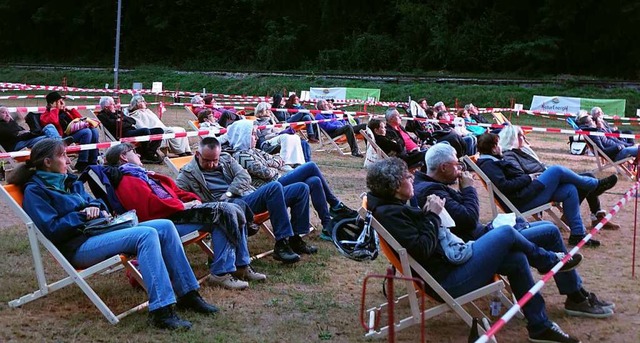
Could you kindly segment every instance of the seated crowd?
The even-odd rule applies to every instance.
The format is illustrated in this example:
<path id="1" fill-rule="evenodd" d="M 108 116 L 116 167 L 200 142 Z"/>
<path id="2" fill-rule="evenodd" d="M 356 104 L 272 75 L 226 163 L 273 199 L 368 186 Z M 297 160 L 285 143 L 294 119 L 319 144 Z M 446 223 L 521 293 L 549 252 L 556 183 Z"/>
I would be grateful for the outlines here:
<path id="1" fill-rule="evenodd" d="M 317 164 L 311 161 L 309 144 L 295 135 L 273 131 L 274 119 L 291 122 L 314 120 L 307 112 L 271 112 L 271 104 L 259 103 L 255 110 L 255 123 L 228 111 L 216 114 L 209 99 L 196 96 L 191 100 L 201 128 L 216 128 L 216 134 L 202 138 L 190 162 L 181 168 L 176 179 L 145 169 L 143 163 L 160 163 L 156 150 L 163 146 L 179 156 L 192 155 L 188 137 L 114 145 L 105 152 L 106 165 L 96 167 L 97 150 L 81 151 L 75 168 L 81 171 L 88 167 L 106 178 L 114 188 L 115 198 L 97 199 L 86 193 L 81 181 L 67 170 L 70 163 L 64 148 L 71 140 L 81 144 L 97 142 L 97 130 L 92 123 L 67 131 L 74 123 L 84 121 L 76 109 L 68 110 L 60 93 L 47 94 L 47 111 L 40 117 L 41 131 L 20 129 L 5 107 L 0 107 L 0 143 L 9 150 L 32 148 L 30 160 L 18 167 L 9 181 L 24 188 L 24 208 L 42 233 L 78 268 L 87 267 L 117 253 L 136 255 L 148 290 L 150 324 L 161 328 L 188 329 L 191 323 L 176 316 L 173 306 L 211 315 L 219 310 L 200 297 L 198 284 L 180 242 L 180 236 L 196 231 L 209 232 L 214 253 L 206 283 L 230 289 L 246 289 L 250 282 L 264 282 L 268 276 L 253 270 L 247 240 L 256 214 L 268 212 L 275 238 L 273 258 L 286 264 L 295 263 L 319 250 L 304 237 L 310 232 L 310 204 L 314 208 L 323 228 L 319 237 L 331 241 L 333 219 L 357 215 L 335 195 Z M 546 166 L 532 150 L 519 127 L 510 125 L 497 135 L 475 125 L 473 130 L 464 130 L 464 125 L 488 122 L 471 103 L 458 113 L 463 127 L 457 127 L 441 101 L 431 109 L 424 98 L 418 102 L 427 118 L 440 121 L 412 121 L 410 133 L 402 124 L 402 117 L 396 108 L 387 109 L 384 121 L 372 118 L 366 125 L 340 120 L 306 125 L 309 142 L 315 142 L 322 128 L 332 137 L 345 134 L 353 156 L 362 157 L 354 134 L 368 127 L 373 133 L 376 144 L 390 156 L 367 167 L 368 209 L 403 247 L 455 298 L 488 284 L 496 273 L 507 276 L 515 297 L 520 298 L 535 284 L 530 268 L 546 273 L 568 254 L 557 225 L 543 220 L 517 228 L 507 225 L 495 227 L 480 222 L 479 198 L 471 175 L 457 158 L 479 152 L 478 165 L 519 210 L 525 211 L 552 201 L 563 203 L 563 218 L 571 229 L 569 244 L 576 245 L 587 233 L 580 214 L 580 202 L 588 200 L 593 225 L 604 216 L 598 197 L 617 183 L 615 174 L 599 180 L 591 174 L 578 174 L 560 165 Z M 147 107 L 143 97 L 135 95 L 126 114 L 119 110 L 112 97 L 101 98 L 99 120 L 115 138 L 185 131 L 180 127 L 168 127 Z M 554 277 L 559 293 L 566 296 L 564 311 L 571 316 L 602 318 L 613 316 L 615 305 L 586 290 L 576 269 L 584 257 L 576 253 Z M 530 342 L 579 342 L 547 317 L 543 296 L 537 292 L 523 308 Z M 115 201 L 125 210 L 135 210 L 140 222 L 137 226 L 90 237 L 83 235 L 79 229 L 90 219 L 109 216 L 110 201 Z M 607 154 L 616 159 L 635 154 L 633 143 L 597 136 Z M 456 248 L 441 245 L 443 232 L 449 235 L 439 219 L 447 212 L 456 224 L 449 230 L 456 240 Z M 274 96 L 274 108 L 303 109 L 295 94 L 286 101 Z M 589 115 L 578 118 L 578 124 L 589 130 L 606 130 L 603 125 L 598 126 Z M 332 109 L 331 103 L 321 100 L 315 106 L 324 112 Z M 318 113 L 314 119 L 337 119 L 334 114 Z M 591 238 L 586 244 L 599 247 L 600 242 Z M 616 229 L 620 226 L 610 221 L 605 228 Z M 222 137 L 216 137 L 223 126 L 228 130 Z"/>

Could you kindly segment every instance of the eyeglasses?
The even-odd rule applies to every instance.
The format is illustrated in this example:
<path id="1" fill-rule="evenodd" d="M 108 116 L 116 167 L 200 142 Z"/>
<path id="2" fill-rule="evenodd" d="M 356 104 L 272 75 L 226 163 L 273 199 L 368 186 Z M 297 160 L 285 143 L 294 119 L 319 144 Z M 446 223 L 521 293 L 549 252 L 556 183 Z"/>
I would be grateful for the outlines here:
<path id="1" fill-rule="evenodd" d="M 466 171 L 466 164 L 458 161 L 451 161 L 446 163 L 453 164 L 455 168 L 460 170 L 462 171 Z"/>
<path id="2" fill-rule="evenodd" d="M 136 149 L 132 147 L 133 148 L 130 148 L 123 152 L 123 155 L 125 155 L 130 152 L 134 152 L 132 153 L 137 154 Z"/>

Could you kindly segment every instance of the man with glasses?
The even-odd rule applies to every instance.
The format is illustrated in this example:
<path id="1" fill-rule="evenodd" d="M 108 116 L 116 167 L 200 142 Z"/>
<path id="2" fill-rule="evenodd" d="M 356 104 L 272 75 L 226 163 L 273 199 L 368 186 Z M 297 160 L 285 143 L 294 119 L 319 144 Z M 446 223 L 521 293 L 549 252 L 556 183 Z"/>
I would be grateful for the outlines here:
<path id="1" fill-rule="evenodd" d="M 415 194 L 419 207 L 425 206 L 430 195 L 435 195 L 445 200 L 445 208 L 455 223 L 451 230 L 456 235 L 466 241 L 476 240 L 493 228 L 480 222 L 480 214 L 479 201 L 472 174 L 466 170 L 465 165 L 459 162 L 454 148 L 447 144 L 439 143 L 430 148 L 425 155 L 426 173 L 416 172 L 414 183 Z M 554 277 L 560 293 L 567 296 L 565 303 L 565 312 L 570 315 L 597 318 L 604 318 L 613 315 L 614 303 L 599 300 L 594 293 L 589 292 L 582 287 L 582 281 L 576 270 L 562 273 L 557 273 Z M 530 241 L 547 250 L 566 255 L 567 251 L 558 228 L 553 223 L 546 221 L 531 222 L 528 227 L 520 230 L 521 234 Z M 449 187 L 458 182 L 458 190 Z"/>

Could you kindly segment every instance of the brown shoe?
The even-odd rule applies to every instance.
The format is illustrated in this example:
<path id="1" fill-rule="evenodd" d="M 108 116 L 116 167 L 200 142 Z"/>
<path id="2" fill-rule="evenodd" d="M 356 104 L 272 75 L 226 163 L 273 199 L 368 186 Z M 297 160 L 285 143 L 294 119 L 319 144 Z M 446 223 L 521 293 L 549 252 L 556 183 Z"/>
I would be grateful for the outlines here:
<path id="1" fill-rule="evenodd" d="M 609 221 L 603 225 L 602 228 L 604 230 L 619 230 L 621 227 L 617 224 L 611 221 Z M 596 219 L 592 221 L 592 227 L 595 227 L 601 220 L 605 218 L 606 214 L 605 212 L 600 212 L 596 213 Z"/>
<path id="2" fill-rule="evenodd" d="M 321 142 L 317 139 L 313 138 L 309 138 L 308 141 L 308 143 L 313 144 L 317 144 Z"/>

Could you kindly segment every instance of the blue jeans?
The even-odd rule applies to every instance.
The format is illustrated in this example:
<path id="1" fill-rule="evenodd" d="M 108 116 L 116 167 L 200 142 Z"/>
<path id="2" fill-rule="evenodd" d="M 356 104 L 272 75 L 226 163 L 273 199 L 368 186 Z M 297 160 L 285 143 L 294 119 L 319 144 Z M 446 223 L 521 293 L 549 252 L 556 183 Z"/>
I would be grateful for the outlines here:
<path id="1" fill-rule="evenodd" d="M 175 227 L 170 220 L 161 219 L 143 222 L 135 227 L 111 232 L 88 238 L 75 252 L 70 261 L 76 268 L 85 268 L 118 254 L 123 253 L 137 256 L 139 263 L 139 268 L 146 286 L 149 298 L 149 307 L 150 311 L 172 304 L 176 302 L 176 295 L 180 297 L 188 292 L 200 288 L 186 257 L 179 237 Z"/>
<path id="2" fill-rule="evenodd" d="M 99 133 L 98 129 L 94 128 L 84 128 L 71 134 L 77 144 L 84 144 L 99 143 Z M 78 157 L 78 161 L 81 162 L 96 163 L 98 154 L 98 149 L 93 149 L 91 150 L 83 150 L 79 152 Z"/>
<path id="3" fill-rule="evenodd" d="M 437 281 L 455 298 L 491 283 L 496 272 L 507 277 L 515 296 L 520 299 L 535 283 L 530 270 L 527 258 L 529 253 L 529 258 L 533 257 L 536 261 L 541 259 L 533 254 L 542 253 L 540 249 L 530 242 L 510 226 L 501 226 L 490 231 L 478 239 L 473 246 L 473 255 L 466 263 L 454 267 L 443 279 Z M 527 321 L 527 328 L 530 334 L 536 334 L 541 332 L 552 325 L 545 312 L 545 303 L 540 293 L 536 293 L 522 309 Z"/>
<path id="4" fill-rule="evenodd" d="M 239 267 L 243 267 L 250 264 L 250 257 L 247 244 L 247 237 L 246 232 L 241 232 L 237 247 L 231 244 L 222 229 L 217 229 L 212 225 L 206 225 L 194 223 L 188 224 L 177 224 L 176 227 L 180 236 L 196 231 L 203 231 L 211 233 L 211 247 L 215 254 L 210 265 L 210 273 L 214 275 L 221 275 L 234 272 Z"/>
<path id="5" fill-rule="evenodd" d="M 567 253 L 560 231 L 556 225 L 548 221 L 538 221 L 530 223 L 530 227 L 519 232 L 525 237 L 525 238 L 548 251 Z M 560 294 L 565 295 L 575 292 L 581 289 L 582 285 L 582 280 L 575 269 L 571 271 L 558 273 L 553 277 Z"/>
<path id="6" fill-rule="evenodd" d="M 247 195 L 241 197 L 255 213 L 269 212 L 270 218 L 274 231 L 275 239 L 279 240 L 293 236 L 294 233 L 299 235 L 309 233 L 309 187 L 303 183 L 299 182 L 284 186 L 277 182 L 269 182 Z M 290 221 L 287 211 L 287 207 L 290 207 L 291 217 Z"/>
<path id="7" fill-rule="evenodd" d="M 291 123 L 292 122 L 308 121 L 312 121 L 315 119 L 309 113 L 305 113 L 297 112 L 287 119 L 287 122 Z M 317 135 L 315 134 L 314 127 L 315 124 L 307 124 L 306 127 L 307 133 L 309 137 L 312 137 L 317 138 Z"/>
<path id="8" fill-rule="evenodd" d="M 598 185 L 598 180 L 594 178 L 579 175 L 567 168 L 562 166 L 554 165 L 545 170 L 537 179 L 545 186 L 544 190 L 537 194 L 528 204 L 521 206 L 520 210 L 525 211 L 542 205 L 552 201 L 562 203 L 564 215 L 568 222 L 572 235 L 584 235 L 586 231 L 580 214 L 580 201 L 578 193 L 578 189 L 589 192 L 593 191 Z"/>
<path id="9" fill-rule="evenodd" d="M 477 140 L 475 136 L 471 135 L 467 136 L 462 137 L 462 139 L 466 144 L 466 154 L 470 156 L 472 156 L 476 154 L 477 150 Z"/>
<path id="10" fill-rule="evenodd" d="M 312 159 L 311 152 L 311 148 L 309 144 L 306 140 L 301 140 L 301 145 L 305 161 L 306 162 L 310 162 Z"/>
<path id="11" fill-rule="evenodd" d="M 618 161 L 623 159 L 627 157 L 636 157 L 638 152 L 638 146 L 632 146 L 630 147 L 626 147 L 619 151 L 615 157 L 615 161 Z"/>
<path id="12" fill-rule="evenodd" d="M 18 151 L 24 148 L 31 148 L 38 142 L 46 138 L 61 139 L 61 137 L 58 132 L 56 128 L 53 124 L 46 124 L 42 129 L 43 135 L 26 140 L 18 141 L 15 145 L 14 150 Z"/>
<path id="13" fill-rule="evenodd" d="M 303 182 L 308 186 L 312 204 L 316 210 L 323 226 L 329 223 L 331 219 L 327 203 L 332 207 L 336 206 L 341 202 L 332 192 L 329 186 L 318 167 L 314 162 L 309 162 L 301 165 L 278 179 L 278 182 L 285 186 L 298 182 Z"/>

